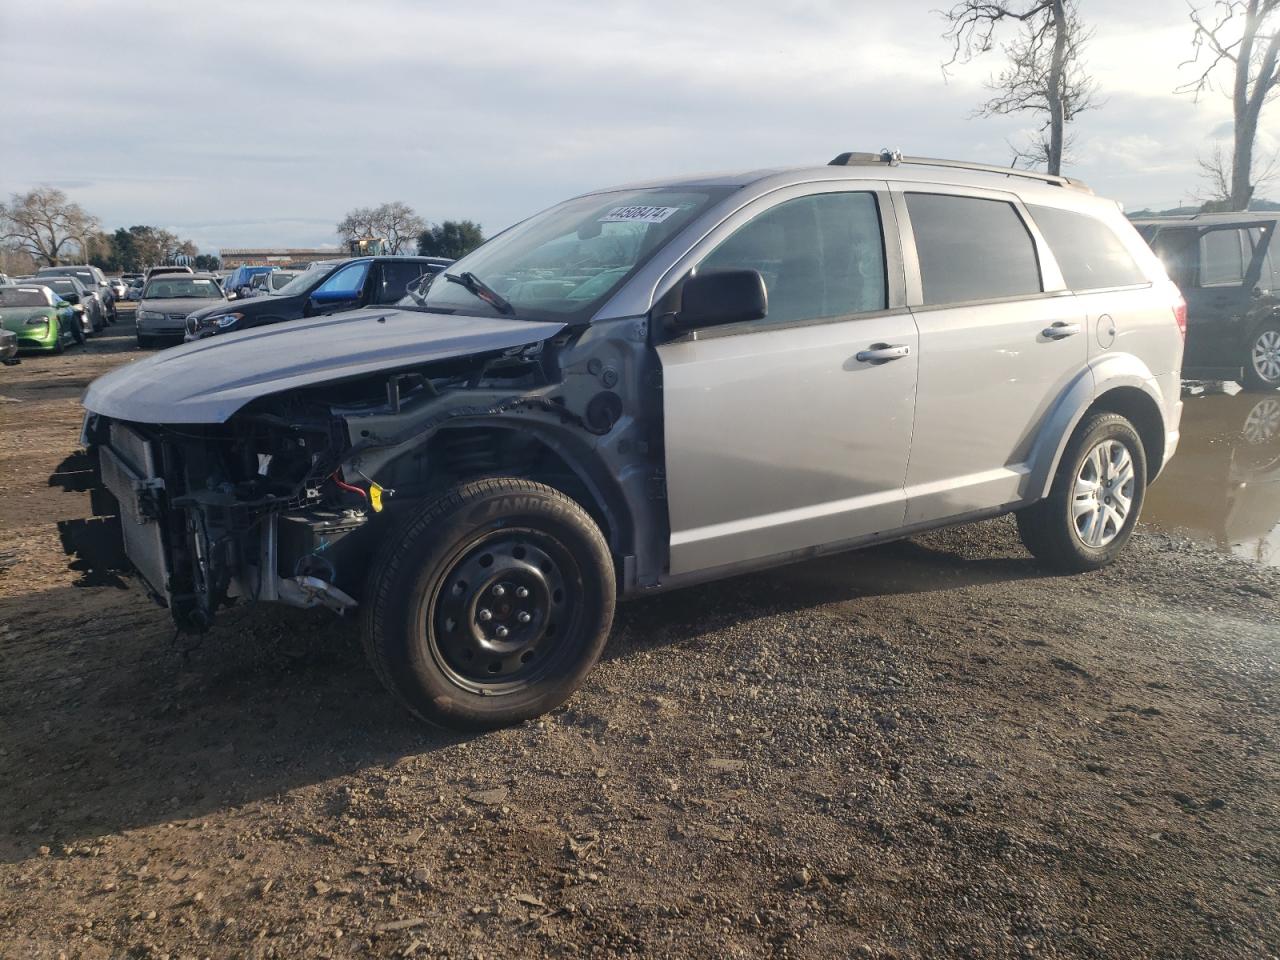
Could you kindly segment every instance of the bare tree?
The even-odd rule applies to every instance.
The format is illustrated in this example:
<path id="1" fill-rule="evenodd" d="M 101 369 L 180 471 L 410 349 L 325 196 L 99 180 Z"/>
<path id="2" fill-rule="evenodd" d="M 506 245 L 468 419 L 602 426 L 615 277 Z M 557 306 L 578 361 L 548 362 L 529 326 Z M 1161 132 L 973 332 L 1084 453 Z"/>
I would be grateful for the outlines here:
<path id="1" fill-rule="evenodd" d="M 1218 0 L 1206 10 L 1193 7 L 1189 15 L 1194 27 L 1193 45 L 1195 55 L 1182 65 L 1199 67 L 1198 76 L 1178 89 L 1196 96 L 1213 89 L 1213 78 L 1222 66 L 1229 64 L 1232 77 L 1230 95 L 1233 110 L 1234 138 L 1227 195 L 1230 210 L 1246 210 L 1257 186 L 1254 177 L 1254 149 L 1260 115 L 1280 87 L 1280 0 Z"/>
<path id="2" fill-rule="evenodd" d="M 399 201 L 382 204 L 373 208 L 357 208 L 349 211 L 337 227 L 337 233 L 344 241 L 373 237 L 384 239 L 391 253 L 398 254 L 415 244 L 418 237 L 427 227 L 425 220 L 417 215 L 411 207 Z"/>
<path id="3" fill-rule="evenodd" d="M 1228 212 L 1238 209 L 1233 205 L 1232 191 L 1233 153 L 1226 152 L 1220 142 L 1206 155 L 1199 156 L 1197 162 L 1207 188 L 1205 192 L 1195 194 L 1195 199 L 1201 201 L 1205 210 L 1215 212 Z M 1257 192 L 1280 177 L 1280 154 L 1273 154 L 1268 160 L 1254 163 L 1251 177 L 1253 192 Z"/>
<path id="4" fill-rule="evenodd" d="M 84 252 L 90 235 L 98 226 L 98 221 L 77 204 L 69 200 L 63 191 L 49 187 L 37 187 L 24 195 L 12 194 L 8 204 L 0 204 L 0 239 L 10 240 L 28 252 L 39 262 L 54 266 L 75 247 Z"/>
<path id="5" fill-rule="evenodd" d="M 1042 115 L 1041 127 L 1032 143 L 1026 148 L 1014 148 L 1016 162 L 1043 163 L 1050 174 L 1060 175 L 1065 150 L 1069 144 L 1067 126 L 1079 113 L 1096 106 L 1097 86 L 1084 68 L 1082 60 L 1083 47 L 1091 35 L 1079 17 L 1076 0 L 961 0 L 943 14 L 950 24 L 943 37 L 952 43 L 952 56 L 943 65 L 944 72 L 958 62 L 968 62 L 996 47 L 996 34 L 1005 22 L 1018 27 L 1014 38 L 1000 46 L 1009 63 L 987 83 L 994 95 L 977 111 L 979 117 L 1028 113 Z"/>

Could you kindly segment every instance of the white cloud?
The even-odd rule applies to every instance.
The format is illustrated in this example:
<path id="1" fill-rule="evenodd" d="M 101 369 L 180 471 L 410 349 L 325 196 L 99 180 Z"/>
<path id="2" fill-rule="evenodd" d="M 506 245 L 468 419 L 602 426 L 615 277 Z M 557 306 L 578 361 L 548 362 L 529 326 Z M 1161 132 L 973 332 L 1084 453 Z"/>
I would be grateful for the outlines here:
<path id="1" fill-rule="evenodd" d="M 6 84 L 0 107 L 0 193 L 57 181 L 108 225 L 167 224 L 207 246 L 332 242 L 332 225 L 349 207 L 402 198 L 430 218 L 471 217 L 493 231 L 567 195 L 611 183 L 693 171 L 823 162 L 840 150 L 898 146 L 909 152 L 1007 162 L 1008 146 L 1033 121 L 1028 118 L 972 119 L 999 54 L 959 67 L 943 82 L 943 22 L 924 5 L 889 7 L 869 0 L 743 0 L 729 8 L 662 0 L 603 3 L 501 0 L 468 6 L 380 0 L 359 4 L 317 0 L 158 6 L 140 1 L 48 0 L 5 9 L 0 37 Z M 1195 154 L 1230 114 L 1222 98 L 1175 96 L 1189 42 L 1184 10 L 1163 0 L 1086 7 L 1097 31 L 1088 55 L 1108 102 L 1076 123 L 1076 173 L 1129 206 L 1178 202 L 1196 183 Z M 96 42 L 77 45 L 74 70 L 26 40 L 63 21 Z"/>

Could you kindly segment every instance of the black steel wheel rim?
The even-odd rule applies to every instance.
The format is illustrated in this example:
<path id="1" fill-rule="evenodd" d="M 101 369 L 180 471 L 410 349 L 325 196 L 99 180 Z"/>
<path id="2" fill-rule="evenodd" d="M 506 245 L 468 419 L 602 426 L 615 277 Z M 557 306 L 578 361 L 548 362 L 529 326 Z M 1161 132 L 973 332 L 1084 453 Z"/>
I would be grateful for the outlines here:
<path id="1" fill-rule="evenodd" d="M 461 546 L 448 561 L 445 574 L 438 580 L 424 617 L 431 654 L 450 681 L 470 692 L 495 695 L 516 693 L 541 679 L 572 653 L 571 644 L 581 613 L 581 574 L 573 555 L 554 537 L 534 529 L 499 528 L 482 534 Z"/>

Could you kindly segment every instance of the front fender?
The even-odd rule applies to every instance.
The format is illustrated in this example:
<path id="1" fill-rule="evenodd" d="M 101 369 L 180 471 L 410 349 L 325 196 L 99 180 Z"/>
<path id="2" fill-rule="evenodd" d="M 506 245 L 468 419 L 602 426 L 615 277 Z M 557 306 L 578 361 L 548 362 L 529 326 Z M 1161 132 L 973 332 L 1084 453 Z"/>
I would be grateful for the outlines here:
<path id="1" fill-rule="evenodd" d="M 1067 444 L 1079 423 L 1100 398 L 1116 389 L 1129 388 L 1139 390 L 1149 398 L 1160 412 L 1163 424 L 1166 403 L 1157 379 L 1142 360 L 1131 354 L 1108 354 L 1094 360 L 1068 385 L 1051 409 L 1031 452 L 1027 489 L 1029 501 L 1047 497 Z M 1176 389 L 1176 373 L 1173 377 Z"/>

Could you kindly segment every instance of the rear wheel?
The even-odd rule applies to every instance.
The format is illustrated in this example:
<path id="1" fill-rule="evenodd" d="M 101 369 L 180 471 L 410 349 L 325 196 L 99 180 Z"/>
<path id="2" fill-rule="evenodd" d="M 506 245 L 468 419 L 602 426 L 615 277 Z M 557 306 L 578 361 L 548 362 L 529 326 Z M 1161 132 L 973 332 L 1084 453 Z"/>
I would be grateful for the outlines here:
<path id="1" fill-rule="evenodd" d="M 137 336 L 137 344 L 140 349 L 146 349 L 154 347 L 156 345 L 156 341 L 154 337 L 149 336 L 139 333 Z"/>
<path id="2" fill-rule="evenodd" d="M 1047 498 L 1016 513 L 1020 538 L 1036 559 L 1050 567 L 1067 572 L 1079 572 L 1101 568 L 1114 560 L 1131 536 L 1140 515 L 1147 479 L 1147 464 L 1141 440 L 1131 423 L 1119 414 L 1100 412 L 1084 418 L 1068 443 Z"/>
<path id="3" fill-rule="evenodd" d="M 613 562 L 601 531 L 578 503 L 551 487 L 515 478 L 496 478 L 460 485 L 429 504 L 409 526 L 385 547 L 371 573 L 365 600 L 364 643 L 375 672 L 397 699 L 412 712 L 429 722 L 460 729 L 484 729 L 512 724 L 545 713 L 562 703 L 577 689 L 599 656 L 610 628 L 616 599 Z"/>
<path id="4" fill-rule="evenodd" d="M 1243 386 L 1247 389 L 1255 391 L 1272 390 L 1280 386 L 1280 319 L 1274 319 L 1267 322 L 1256 331 L 1250 342 L 1248 355 L 1244 365 L 1245 373 Z"/>

